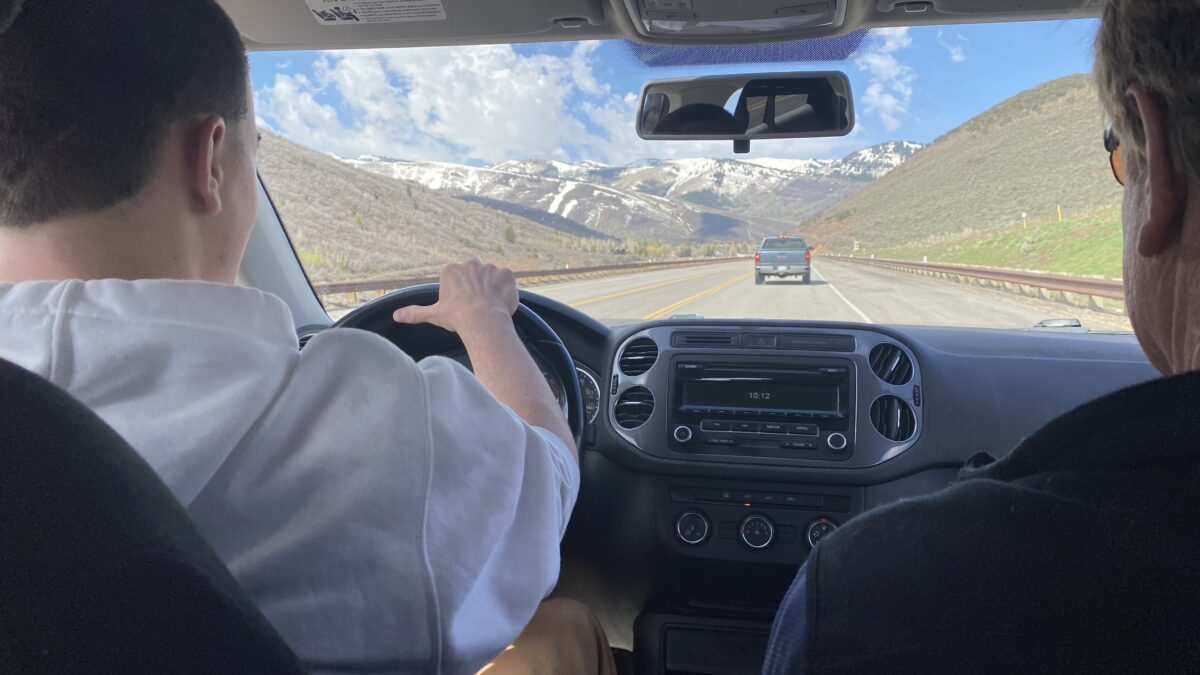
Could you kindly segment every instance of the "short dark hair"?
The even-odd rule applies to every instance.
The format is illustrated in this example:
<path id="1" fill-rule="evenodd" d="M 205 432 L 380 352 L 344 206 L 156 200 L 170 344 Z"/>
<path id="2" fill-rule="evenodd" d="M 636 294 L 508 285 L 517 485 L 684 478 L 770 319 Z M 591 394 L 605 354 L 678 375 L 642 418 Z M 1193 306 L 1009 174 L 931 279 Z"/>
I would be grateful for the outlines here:
<path id="1" fill-rule="evenodd" d="M 0 0 L 0 153 L 0 226 L 24 227 L 56 217 L 103 210 L 137 194 L 149 180 L 168 125 L 194 115 L 219 115 L 233 122 L 248 114 L 246 52 L 236 27 L 214 0 L 168 0 L 150 3 L 121 0 Z"/>

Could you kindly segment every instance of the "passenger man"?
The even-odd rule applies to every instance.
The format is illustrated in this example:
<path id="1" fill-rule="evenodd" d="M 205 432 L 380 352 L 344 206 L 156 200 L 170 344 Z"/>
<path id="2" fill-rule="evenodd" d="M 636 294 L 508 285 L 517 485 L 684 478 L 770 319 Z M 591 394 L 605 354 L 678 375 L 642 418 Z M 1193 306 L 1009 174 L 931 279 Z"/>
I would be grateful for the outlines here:
<path id="1" fill-rule="evenodd" d="M 1104 672 L 1200 672 L 1200 341 L 1200 39 L 1200 3 L 1195 0 L 1107 0 L 1096 45 L 1096 71 L 1103 104 L 1113 123 L 1106 140 L 1117 180 L 1124 182 L 1124 278 L 1130 319 L 1145 353 L 1166 378 L 1122 391 L 1077 409 L 1048 424 L 1000 461 L 964 470 L 961 482 L 933 496 L 903 501 L 856 518 L 814 549 L 777 613 L 765 673 Z"/>

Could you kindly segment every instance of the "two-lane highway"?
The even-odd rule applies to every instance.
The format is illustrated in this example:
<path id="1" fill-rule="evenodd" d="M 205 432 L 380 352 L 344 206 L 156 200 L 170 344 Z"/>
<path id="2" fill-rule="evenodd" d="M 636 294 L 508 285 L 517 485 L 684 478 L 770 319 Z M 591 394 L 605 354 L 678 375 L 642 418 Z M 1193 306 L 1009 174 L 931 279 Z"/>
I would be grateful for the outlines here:
<path id="1" fill-rule="evenodd" d="M 567 303 L 603 321 L 620 322 L 661 319 L 681 315 L 698 315 L 708 318 L 742 318 L 839 321 L 900 324 L 930 324 L 987 327 L 1028 328 L 1045 318 L 1080 318 L 1086 326 L 1100 330 L 1128 330 L 1128 321 L 1124 317 L 883 269 L 826 260 L 815 262 L 812 284 L 803 284 L 800 279 L 770 280 L 764 285 L 755 285 L 751 261 L 737 262 L 535 286 L 529 290 Z"/>

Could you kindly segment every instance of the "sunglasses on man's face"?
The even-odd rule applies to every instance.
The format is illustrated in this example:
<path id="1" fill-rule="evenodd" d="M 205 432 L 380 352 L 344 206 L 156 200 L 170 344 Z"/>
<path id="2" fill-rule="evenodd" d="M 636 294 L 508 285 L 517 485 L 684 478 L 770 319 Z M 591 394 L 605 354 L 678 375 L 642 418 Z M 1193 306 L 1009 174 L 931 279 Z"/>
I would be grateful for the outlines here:
<path id="1" fill-rule="evenodd" d="M 1125 182 L 1125 178 L 1121 155 L 1120 142 L 1116 136 L 1111 126 L 1108 126 L 1104 133 L 1104 143 L 1105 149 L 1110 155 L 1110 165 L 1115 179 L 1120 185 L 1124 186 Z"/>

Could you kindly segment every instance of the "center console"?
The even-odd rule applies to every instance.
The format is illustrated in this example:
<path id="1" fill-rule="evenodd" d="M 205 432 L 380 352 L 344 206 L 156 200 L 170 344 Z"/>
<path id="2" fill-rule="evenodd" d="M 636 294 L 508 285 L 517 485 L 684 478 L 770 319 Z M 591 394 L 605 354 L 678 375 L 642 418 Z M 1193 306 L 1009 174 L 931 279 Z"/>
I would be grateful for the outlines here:
<path id="1" fill-rule="evenodd" d="M 770 326 L 701 327 L 654 326 L 628 337 L 618 349 L 606 408 L 617 433 L 642 452 L 655 457 L 691 461 L 812 466 L 849 469 L 870 467 L 893 458 L 910 448 L 921 432 L 923 397 L 920 368 L 912 352 L 898 340 L 882 332 L 865 329 L 789 329 Z"/>
<path id="2" fill-rule="evenodd" d="M 866 508 L 865 489 L 853 481 L 829 480 L 829 470 L 849 473 L 884 463 L 911 449 L 923 430 L 925 396 L 915 352 L 887 330 L 867 327 L 795 327 L 768 323 L 691 325 L 675 322 L 648 327 L 628 336 L 618 345 L 604 409 L 615 432 L 641 454 L 674 463 L 706 463 L 705 470 L 654 477 L 654 529 L 659 549 L 673 562 L 669 587 L 645 607 L 635 626 L 635 649 L 641 673 L 760 673 L 773 616 L 797 569 L 817 544 Z M 758 475 L 755 480 L 721 478 L 720 464 L 823 468 L 820 483 L 770 482 L 774 473 L 738 471 L 730 475 Z"/>

